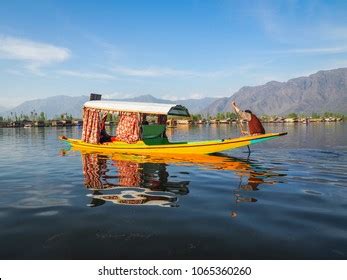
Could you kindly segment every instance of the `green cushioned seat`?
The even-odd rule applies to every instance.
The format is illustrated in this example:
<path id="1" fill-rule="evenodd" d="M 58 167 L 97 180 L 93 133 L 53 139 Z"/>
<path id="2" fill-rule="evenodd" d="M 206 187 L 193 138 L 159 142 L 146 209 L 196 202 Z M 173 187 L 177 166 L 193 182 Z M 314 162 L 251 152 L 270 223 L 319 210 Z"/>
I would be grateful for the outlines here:
<path id="1" fill-rule="evenodd" d="M 166 126 L 164 125 L 142 125 L 142 139 L 147 139 L 162 138 L 164 134 Z"/>
<path id="2" fill-rule="evenodd" d="M 142 140 L 148 145 L 156 145 L 168 143 L 168 141 L 166 137 L 164 137 L 165 133 L 166 125 L 143 125 L 141 126 L 142 132 Z"/>

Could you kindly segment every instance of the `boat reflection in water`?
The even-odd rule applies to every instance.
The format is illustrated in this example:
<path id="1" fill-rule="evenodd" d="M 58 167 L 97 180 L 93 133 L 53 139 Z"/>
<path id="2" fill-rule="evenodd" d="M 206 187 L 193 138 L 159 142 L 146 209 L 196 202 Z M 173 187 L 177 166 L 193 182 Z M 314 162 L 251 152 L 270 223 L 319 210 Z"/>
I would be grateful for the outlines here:
<path id="1" fill-rule="evenodd" d="M 87 195 L 92 199 L 88 206 L 92 207 L 99 206 L 107 202 L 112 202 L 116 204 L 131 205 L 152 205 L 164 207 L 178 207 L 178 197 L 189 193 L 188 185 L 190 181 L 173 181 L 167 170 L 167 165 L 186 166 L 196 166 L 203 169 L 216 170 L 228 170 L 239 176 L 240 180 L 239 184 L 234 188 L 233 194 L 237 203 L 246 202 L 255 202 L 258 200 L 250 195 L 250 192 L 259 190 L 259 185 L 271 185 L 276 184 L 281 176 L 285 176 L 285 174 L 280 174 L 263 168 L 255 162 L 230 157 L 222 154 L 206 155 L 140 155 L 118 154 L 109 155 L 97 153 L 81 153 L 83 167 L 84 185 L 93 192 Z"/>
<path id="2" fill-rule="evenodd" d="M 84 179 L 84 184 L 93 193 L 88 195 L 93 199 L 88 206 L 94 207 L 104 204 L 107 200 L 116 204 L 139 205 L 153 205 L 165 207 L 176 207 L 178 200 L 177 195 L 186 195 L 189 191 L 187 187 L 189 181 L 168 182 L 169 175 L 166 169 L 166 164 L 162 164 L 143 162 L 139 162 L 115 158 L 109 156 L 95 153 L 87 154 L 82 154 L 82 160 Z"/>

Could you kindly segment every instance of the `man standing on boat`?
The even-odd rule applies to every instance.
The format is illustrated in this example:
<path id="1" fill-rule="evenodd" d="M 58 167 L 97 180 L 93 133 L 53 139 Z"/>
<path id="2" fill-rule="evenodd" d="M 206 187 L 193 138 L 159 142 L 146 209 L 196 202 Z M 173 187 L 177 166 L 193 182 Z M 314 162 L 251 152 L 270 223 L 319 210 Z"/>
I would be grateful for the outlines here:
<path id="1" fill-rule="evenodd" d="M 256 115 L 255 115 L 249 110 L 241 111 L 239 107 L 237 107 L 236 103 L 234 100 L 231 104 L 235 112 L 239 115 L 241 119 L 240 121 L 245 120 L 248 122 L 248 128 L 249 132 L 248 133 L 242 129 L 242 124 L 240 124 L 241 128 L 241 133 L 244 134 L 254 135 L 265 134 L 265 130 L 262 124 Z"/>

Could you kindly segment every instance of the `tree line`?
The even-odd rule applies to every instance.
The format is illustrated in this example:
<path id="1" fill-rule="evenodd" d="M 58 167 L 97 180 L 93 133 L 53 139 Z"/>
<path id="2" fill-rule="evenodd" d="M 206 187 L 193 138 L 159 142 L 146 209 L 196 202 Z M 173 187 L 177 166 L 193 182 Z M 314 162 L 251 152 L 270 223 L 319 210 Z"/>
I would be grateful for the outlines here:
<path id="1" fill-rule="evenodd" d="M 43 112 L 38 113 L 34 110 L 27 114 L 19 114 L 11 112 L 7 117 L 0 116 L 0 121 L 36 121 L 48 121 L 47 115 Z M 322 118 L 330 118 L 328 117 L 346 119 L 345 115 L 341 113 L 330 112 L 318 113 L 314 112 L 310 114 L 298 113 L 291 112 L 283 117 L 290 118 L 311 118 L 315 119 Z M 237 115 L 233 112 L 219 112 L 215 115 L 206 114 L 208 115 L 198 114 L 191 114 L 191 118 L 193 121 L 204 120 L 210 120 L 214 119 L 218 120 L 233 119 L 237 119 Z M 71 120 L 75 119 L 72 114 L 64 113 L 54 117 L 53 120 Z M 106 121 L 111 122 L 115 122 L 119 119 L 118 115 L 112 114 L 108 114 Z M 263 115 L 261 117 L 264 120 L 272 118 L 277 116 Z"/>
<path id="2" fill-rule="evenodd" d="M 19 114 L 11 112 L 10 113 L 7 117 L 0 116 L 0 121 L 9 121 L 7 122 L 14 121 L 46 121 L 48 120 L 47 115 L 43 112 L 38 113 L 34 110 L 29 113 L 31 114 L 22 114 L 24 113 Z M 64 114 L 57 115 L 52 119 L 56 120 L 72 120 L 74 119 L 72 115 L 73 114 L 63 113 Z"/>
<path id="3" fill-rule="evenodd" d="M 327 118 L 331 117 L 334 118 L 340 118 L 345 119 L 346 117 L 344 114 L 340 113 L 331 112 L 317 113 L 315 112 L 307 114 L 303 113 L 295 113 L 293 112 L 286 115 L 282 115 L 281 117 L 288 118 L 314 118 L 312 119 Z M 214 119 L 218 120 L 233 119 L 237 119 L 237 115 L 233 112 L 219 112 L 215 115 L 190 114 L 193 121 L 202 120 L 209 120 Z M 258 117 L 260 117 L 263 119 L 268 119 L 276 117 L 280 117 L 281 116 L 269 115 L 262 115 Z"/>

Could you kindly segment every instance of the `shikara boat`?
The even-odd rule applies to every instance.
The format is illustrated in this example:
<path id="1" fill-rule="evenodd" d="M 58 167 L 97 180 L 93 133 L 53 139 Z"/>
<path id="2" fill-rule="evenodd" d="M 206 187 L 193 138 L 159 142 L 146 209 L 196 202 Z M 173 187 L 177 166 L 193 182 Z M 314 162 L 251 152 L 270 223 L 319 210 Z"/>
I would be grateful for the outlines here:
<path id="1" fill-rule="evenodd" d="M 175 142 L 173 143 L 169 142 L 158 144 L 154 144 L 146 143 L 146 141 L 139 141 L 133 144 L 129 144 L 125 142 L 111 142 L 100 144 L 90 144 L 78 139 L 70 139 L 70 138 L 63 140 L 75 147 L 85 151 L 115 152 L 119 153 L 138 154 L 161 154 L 165 153 L 172 154 L 206 154 L 219 152 L 251 145 L 273 139 L 288 134 L 286 133 L 269 133 L 262 135 L 241 137 L 237 138 L 217 140 L 186 142 Z"/>
<path id="2" fill-rule="evenodd" d="M 166 116 L 173 116 L 190 117 L 189 112 L 184 106 L 171 104 L 145 103 L 110 101 L 89 101 L 84 104 L 84 115 L 82 139 L 74 139 L 63 137 L 59 138 L 71 145 L 76 149 L 91 152 L 123 153 L 130 154 L 209 154 L 251 145 L 280 137 L 288 133 L 269 133 L 261 135 L 251 136 L 244 136 L 236 138 L 189 142 L 170 142 L 165 135 L 166 123 Z M 114 113 L 120 112 L 124 114 L 130 114 L 137 118 L 134 123 L 139 132 L 138 138 L 131 137 L 133 141 L 128 141 L 128 139 L 121 137 L 115 141 L 103 143 L 98 142 L 98 135 L 91 135 L 94 133 L 100 133 L 100 127 L 105 118 L 99 116 L 104 113 Z M 145 115 L 154 115 L 158 117 L 165 117 L 164 121 L 160 124 L 142 125 L 141 121 Z M 118 133 L 123 133 L 121 129 Z M 93 128 L 88 126 L 94 126 Z"/>

